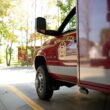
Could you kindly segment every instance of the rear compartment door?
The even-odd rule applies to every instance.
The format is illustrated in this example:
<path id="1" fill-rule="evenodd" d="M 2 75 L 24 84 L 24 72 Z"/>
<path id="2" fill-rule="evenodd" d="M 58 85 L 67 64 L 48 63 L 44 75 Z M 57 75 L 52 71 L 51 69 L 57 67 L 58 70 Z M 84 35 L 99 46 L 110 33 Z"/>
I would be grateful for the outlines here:
<path id="1" fill-rule="evenodd" d="M 79 35 L 79 50 L 80 64 L 80 68 L 79 72 L 80 72 L 79 76 L 80 80 L 80 83 L 83 84 L 96 88 L 96 87 L 105 88 L 106 88 L 105 90 L 110 92 L 110 1 L 108 0 L 101 0 L 103 1 L 97 0 L 78 0 L 78 15 L 79 21 L 78 19 L 79 26 L 78 31 L 79 29 L 78 37 Z"/>

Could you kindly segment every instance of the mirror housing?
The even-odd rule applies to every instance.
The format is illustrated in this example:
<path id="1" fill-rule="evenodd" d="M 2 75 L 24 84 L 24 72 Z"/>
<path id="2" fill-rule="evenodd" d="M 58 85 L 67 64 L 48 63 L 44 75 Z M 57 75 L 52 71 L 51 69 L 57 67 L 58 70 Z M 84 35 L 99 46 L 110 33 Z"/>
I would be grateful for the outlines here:
<path id="1" fill-rule="evenodd" d="M 46 28 L 46 22 L 45 18 L 39 17 L 35 19 L 35 30 L 38 32 L 45 34 Z"/>
<path id="2" fill-rule="evenodd" d="M 58 33 L 58 31 L 50 30 L 46 30 L 46 19 L 41 17 L 39 17 L 35 19 L 35 29 L 37 32 L 47 35 L 56 36 L 60 35 Z"/>

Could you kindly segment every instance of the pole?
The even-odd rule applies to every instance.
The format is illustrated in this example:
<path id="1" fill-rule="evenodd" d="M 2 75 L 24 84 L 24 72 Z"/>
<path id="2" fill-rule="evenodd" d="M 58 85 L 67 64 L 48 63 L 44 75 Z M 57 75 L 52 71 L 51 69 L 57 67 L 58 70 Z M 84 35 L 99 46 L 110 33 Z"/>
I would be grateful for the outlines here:
<path id="1" fill-rule="evenodd" d="M 26 37 L 26 64 L 28 67 L 28 15 L 27 17 L 27 24 Z"/>

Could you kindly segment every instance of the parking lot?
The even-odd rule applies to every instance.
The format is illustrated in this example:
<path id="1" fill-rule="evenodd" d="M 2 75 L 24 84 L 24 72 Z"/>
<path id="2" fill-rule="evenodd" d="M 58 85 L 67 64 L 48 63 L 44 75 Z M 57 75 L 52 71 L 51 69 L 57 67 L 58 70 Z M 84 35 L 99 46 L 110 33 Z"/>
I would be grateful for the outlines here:
<path id="1" fill-rule="evenodd" d="M 36 93 L 35 87 L 34 84 L 35 75 L 35 71 L 33 67 L 0 67 L 0 106 L 0 110 L 109 110 L 110 108 L 110 95 L 109 95 L 95 91 L 91 91 L 90 89 L 90 93 L 88 95 L 82 94 L 79 91 L 79 87 L 76 86 L 71 88 L 63 87 L 60 88 L 60 90 L 55 91 L 53 96 L 51 100 L 49 101 L 43 101 L 39 99 Z"/>

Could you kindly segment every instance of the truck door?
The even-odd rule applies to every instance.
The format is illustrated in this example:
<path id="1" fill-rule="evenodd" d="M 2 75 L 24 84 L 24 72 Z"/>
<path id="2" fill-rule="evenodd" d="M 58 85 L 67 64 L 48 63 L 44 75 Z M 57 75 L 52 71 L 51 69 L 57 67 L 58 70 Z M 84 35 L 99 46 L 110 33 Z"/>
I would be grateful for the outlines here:
<path id="1" fill-rule="evenodd" d="M 72 25 L 73 21 L 74 21 L 76 16 L 75 11 L 76 13 L 75 8 L 76 7 L 74 7 L 67 16 L 60 27 L 59 30 L 62 34 L 61 33 L 62 37 L 60 37 L 60 41 L 57 51 L 58 49 L 58 60 L 61 68 L 62 78 L 66 81 L 71 82 L 76 84 L 77 82 L 77 48 L 76 33 L 76 29 L 75 31 L 76 26 L 75 23 L 73 27 Z"/>
<path id="2" fill-rule="evenodd" d="M 59 44 L 57 51 L 58 49 L 58 60 L 60 65 L 63 69 L 61 70 L 63 74 L 61 75 L 66 75 L 65 77 L 66 79 L 64 80 L 74 81 L 76 84 L 77 69 L 77 44 L 75 38 L 76 40 L 76 33 L 72 32 L 70 32 L 68 33 L 63 35 L 63 36 L 60 43 Z M 72 80 L 69 80 L 70 79 Z"/>
<path id="3" fill-rule="evenodd" d="M 54 60 L 55 66 L 51 68 L 49 68 L 49 70 L 53 70 L 51 69 L 55 70 L 50 73 L 54 72 L 55 73 L 51 75 L 53 76 L 54 74 L 56 78 L 60 80 L 62 80 L 68 82 L 75 83 L 76 85 L 77 81 L 77 50 L 76 35 L 76 31 L 74 26 L 71 26 L 73 22 L 72 21 L 76 19 L 73 19 L 77 16 L 75 15 L 76 11 L 76 8 L 74 7 L 67 16 L 61 25 L 58 30 L 59 33 L 61 33 L 60 36 L 58 36 L 55 42 L 56 42 L 56 46 L 54 47 L 57 47 L 57 52 L 55 53 L 57 53 L 56 57 L 57 55 L 57 60 Z"/>
<path id="4" fill-rule="evenodd" d="M 109 92 L 110 94 L 110 1 L 108 0 L 101 0 L 103 1 L 97 0 L 78 0 L 78 26 L 79 48 L 79 55 L 80 61 L 79 66 L 80 66 L 79 70 L 79 74 L 80 84 L 87 87 L 97 89 L 105 92 Z"/>

